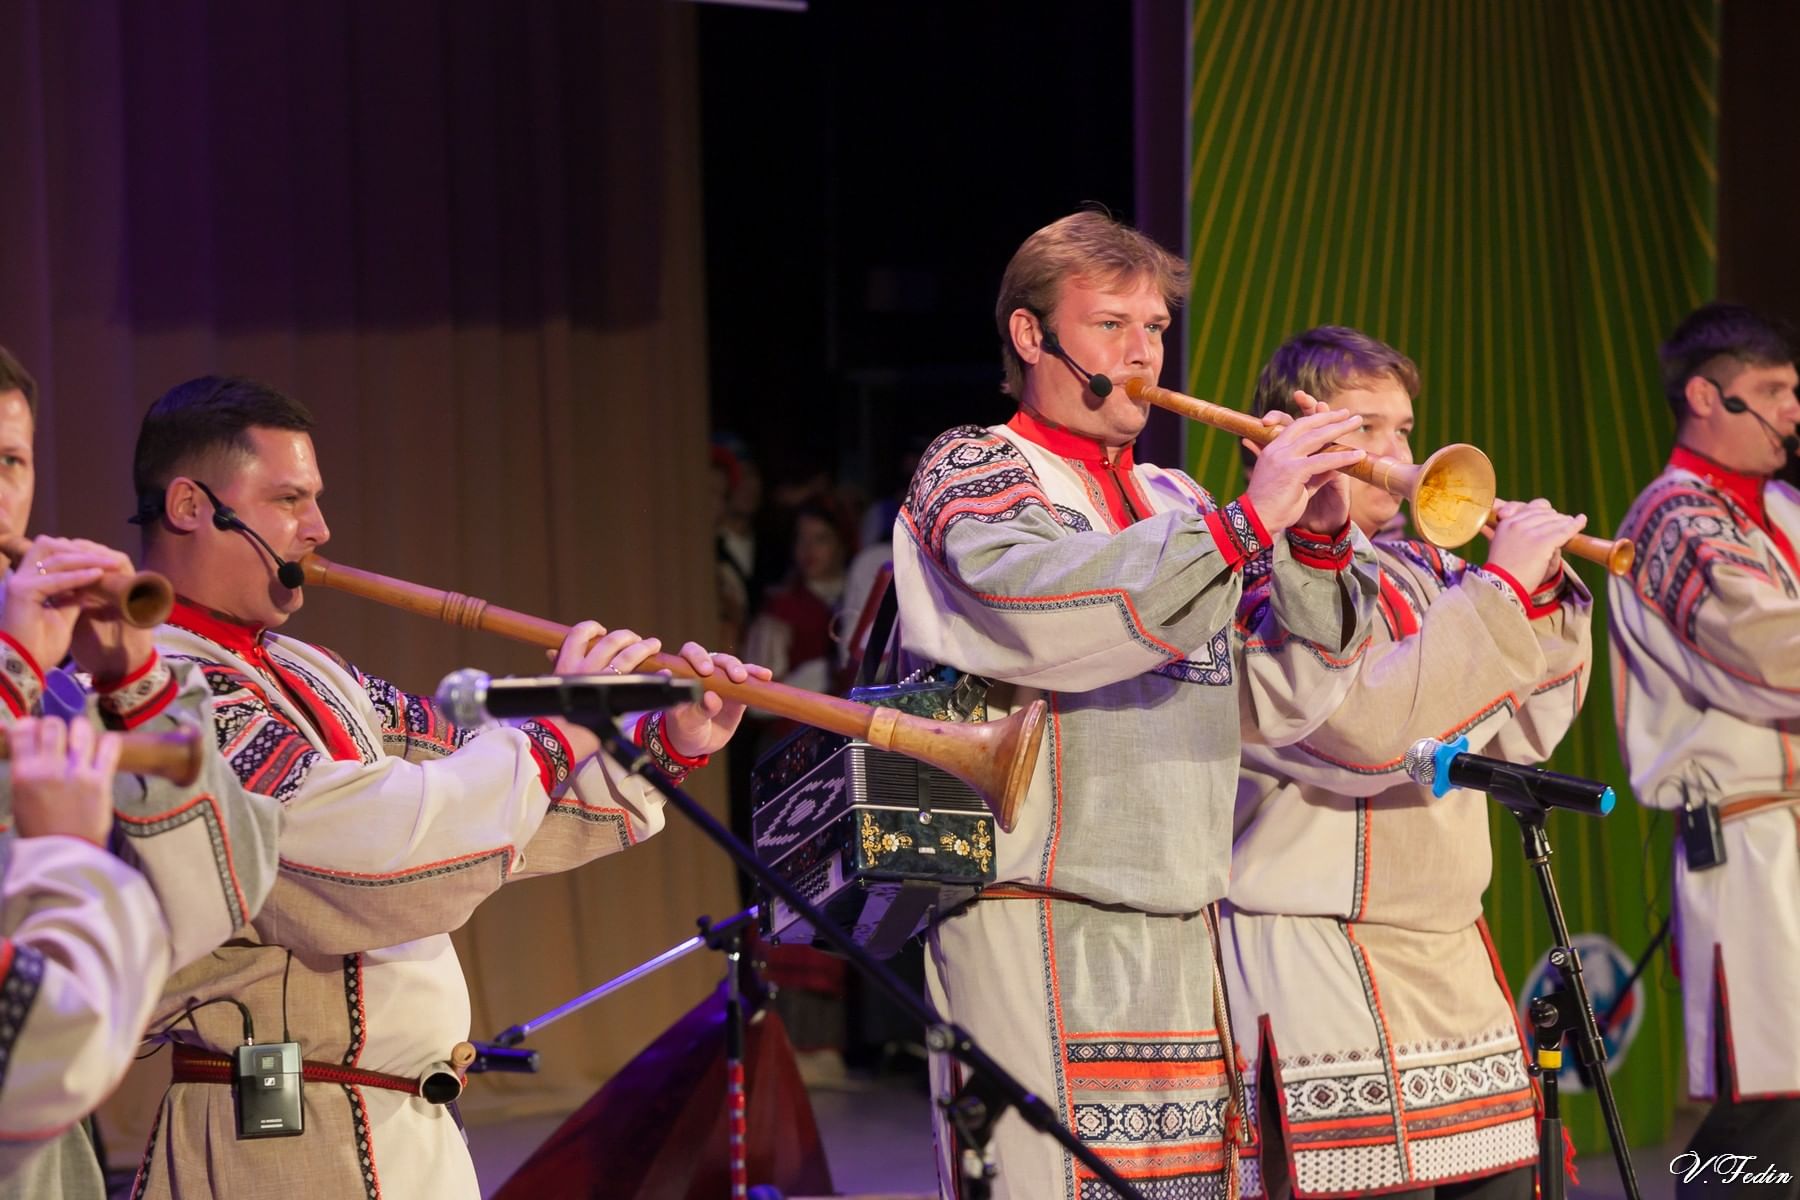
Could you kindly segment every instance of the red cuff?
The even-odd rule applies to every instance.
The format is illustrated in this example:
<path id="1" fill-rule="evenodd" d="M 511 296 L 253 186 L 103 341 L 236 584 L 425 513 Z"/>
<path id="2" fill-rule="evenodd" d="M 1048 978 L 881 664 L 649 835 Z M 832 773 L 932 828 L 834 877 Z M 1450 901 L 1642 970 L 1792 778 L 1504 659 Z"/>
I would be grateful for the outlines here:
<path id="1" fill-rule="evenodd" d="M 35 675 L 40 688 L 45 685 L 45 676 L 43 670 L 26 648 L 11 635 L 0 630 L 0 639 L 12 648 Z"/>
<path id="2" fill-rule="evenodd" d="M 94 681 L 102 711 L 117 719 L 127 730 L 137 728 L 165 710 L 179 691 L 173 672 L 163 664 L 159 654 L 154 649 L 145 663 L 118 681 Z"/>
<path id="3" fill-rule="evenodd" d="M 664 720 L 656 722 L 654 726 L 661 747 L 673 763 L 687 771 L 691 771 L 707 764 L 710 760 L 710 756 L 704 754 L 697 757 L 686 756 L 675 747 L 667 731 L 667 718 L 665 713 Z M 643 740 L 646 727 L 650 725 L 650 718 L 655 714 L 646 714 L 639 722 L 633 737 L 641 747 L 645 744 Z"/>
<path id="4" fill-rule="evenodd" d="M 1512 589 L 1529 619 L 1535 620 L 1555 613 L 1561 605 L 1554 599 L 1547 603 L 1539 603 L 1523 586 L 1517 579 L 1504 569 L 1490 563 L 1484 565 L 1482 569 L 1499 579 Z"/>
<path id="5" fill-rule="evenodd" d="M 561 730 L 549 721 L 531 720 L 520 726 L 531 742 L 532 753 L 540 771 L 541 780 L 546 794 L 554 794 L 555 788 L 569 776 L 574 764 L 574 756 L 572 747 Z"/>
<path id="6" fill-rule="evenodd" d="M 1292 526 L 1286 531 L 1295 561 L 1307 566 L 1325 570 L 1341 571 L 1349 566 L 1353 557 L 1353 540 L 1350 534 L 1351 524 L 1348 519 L 1335 533 L 1322 534 Z"/>
<path id="7" fill-rule="evenodd" d="M 43 670 L 28 651 L 12 636 L 0 630 L 0 641 L 9 649 L 5 656 L 4 669 L 0 669 L 0 700 L 14 718 L 30 716 L 43 692 L 45 683 Z M 35 680 L 35 695 L 29 694 L 30 683 Z"/>
<path id="8" fill-rule="evenodd" d="M 1237 570 L 1269 546 L 1270 537 L 1246 494 L 1206 514 L 1203 518 L 1216 546 L 1230 568 Z"/>

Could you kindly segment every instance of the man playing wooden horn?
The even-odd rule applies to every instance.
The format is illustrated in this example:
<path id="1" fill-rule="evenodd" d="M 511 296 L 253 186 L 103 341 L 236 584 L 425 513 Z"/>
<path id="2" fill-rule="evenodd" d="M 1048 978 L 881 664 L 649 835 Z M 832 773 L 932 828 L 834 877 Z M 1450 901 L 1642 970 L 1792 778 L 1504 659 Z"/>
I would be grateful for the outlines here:
<path id="1" fill-rule="evenodd" d="M 322 1196 L 472 1198 L 480 1191 L 454 1114 L 416 1095 L 416 1080 L 469 1035 L 469 994 L 447 932 L 463 925 L 479 902 L 510 879 L 567 869 L 638 843 L 663 825 L 660 795 L 601 752 L 594 733 L 558 718 L 484 730 L 453 727 L 435 706 L 306 643 L 274 632 L 303 604 L 303 593 L 280 582 L 272 554 L 293 561 L 328 540 L 310 413 L 297 402 L 253 381 L 207 377 L 179 385 L 153 404 L 141 427 L 134 465 L 148 564 L 168 575 L 181 598 L 158 643 L 170 659 L 197 664 L 213 688 L 221 752 L 249 788 L 282 801 L 282 873 L 254 933 L 174 980 L 174 995 L 234 998 L 250 1007 L 260 1028 L 289 1028 L 305 1060 L 304 1135 L 268 1141 L 239 1141 L 221 1059 L 243 1034 L 234 1013 L 214 1006 L 169 1033 L 176 1043 L 173 1082 L 151 1137 L 138 1196 L 288 1199 L 299 1180 Z M 637 736 L 665 773 L 678 778 L 724 744 L 743 712 L 710 694 L 703 701 L 642 720 Z M 587 621 L 574 627 L 554 663 L 560 673 L 628 672 L 658 650 L 658 643 Z M 749 668 L 690 643 L 681 652 L 697 673 L 747 678 Z"/>
<path id="2" fill-rule="evenodd" d="M 41 536 L 0 583 L 0 721 L 6 721 L 13 754 L 0 787 L 0 1061 L 0 1197 L 104 1198 L 104 1184 L 92 1144 L 78 1122 L 112 1092 L 129 1065 L 166 977 L 247 926 L 275 879 L 277 803 L 245 792 L 221 759 L 211 754 L 193 786 L 115 773 L 116 743 L 95 734 L 98 723 L 150 732 L 210 721 L 210 694 L 198 671 L 173 669 L 158 657 L 150 631 L 133 628 L 79 593 L 109 572 L 133 570 L 125 555 L 91 542 Z M 26 531 L 34 497 L 35 384 L 16 359 L 0 347 L 0 541 Z M 74 677 L 54 668 L 72 651 L 75 664 L 94 681 L 98 695 L 84 695 Z M 47 678 L 69 723 L 44 711 Z"/>
<path id="3" fill-rule="evenodd" d="M 932 998 L 1128 1178 L 1156 1184 L 1152 1194 L 1225 1195 L 1240 1121 L 1227 1105 L 1230 1058 L 1207 909 L 1225 893 L 1241 723 L 1264 738 L 1294 740 L 1330 712 L 1349 683 L 1373 612 L 1377 581 L 1349 521 L 1340 467 L 1362 459 L 1361 450 L 1314 453 L 1354 428 L 1355 418 L 1323 410 L 1294 421 L 1265 451 L 1266 470 L 1247 494 L 1221 506 L 1183 473 L 1136 463 L 1131 450 L 1148 410 L 1115 387 L 1102 399 L 1084 381 L 1086 371 L 1157 378 L 1170 307 L 1185 291 L 1186 265 L 1139 233 L 1089 211 L 1060 220 L 1027 238 L 1006 269 L 996 313 L 1016 415 L 1002 426 L 962 426 L 939 437 L 924 454 L 895 529 L 896 582 L 906 649 L 959 670 L 1048 694 L 1050 729 L 1015 830 L 998 837 L 997 887 L 934 929 L 927 961 Z M 1092 1195 L 1084 1169 L 1015 1119 L 995 1128 L 1000 1195 L 1038 1200 Z M 1234 621 L 1249 565 L 1260 560 L 1272 573 L 1270 600 L 1253 627 Z M 942 1189 L 955 1189 L 953 1139 L 939 1127 Z"/>
<path id="4" fill-rule="evenodd" d="M 1530 1197 L 1537 1149 L 1536 1105 L 1512 1002 L 1480 914 L 1492 866 L 1486 797 L 1458 788 L 1439 798 L 1409 780 L 1401 760 L 1415 739 L 1467 736 L 1474 751 L 1517 762 L 1542 762 L 1568 730 L 1585 694 L 1591 668 L 1591 596 L 1562 564 L 1557 548 L 1583 523 L 1540 502 L 1506 504 L 1483 568 L 1406 535 L 1398 497 L 1365 483 L 1350 483 L 1351 520 L 1372 539 L 1380 572 L 1380 615 L 1355 683 L 1334 713 L 1307 737 L 1283 748 L 1247 744 L 1239 783 L 1232 871 L 1222 935 L 1225 973 L 1237 1029 L 1258 1086 L 1260 1173 L 1248 1173 L 1246 1194 L 1329 1196 L 1377 1192 L 1429 1196 L 1435 1187 L 1465 1195 Z M 1261 372 L 1254 399 L 1255 413 L 1290 410 L 1296 392 L 1310 393 L 1362 419 L 1345 443 L 1408 462 L 1419 371 L 1407 356 L 1356 329 L 1324 326 L 1293 336 L 1277 350 Z M 1265 598 L 1252 587 L 1244 599 L 1252 614 Z"/>
<path id="5" fill-rule="evenodd" d="M 1743 307 L 1711 303 L 1686 316 L 1661 349 L 1664 387 L 1676 419 L 1676 444 L 1666 470 L 1638 496 L 1619 531 L 1636 542 L 1637 560 L 1629 577 L 1610 581 L 1610 630 L 1621 749 L 1639 802 L 1678 813 L 1674 873 L 1676 945 L 1684 998 L 1689 1091 L 1717 1101 L 1691 1143 L 1693 1174 L 1683 1169 L 1677 1190 L 1696 1195 L 1722 1184 L 1715 1155 L 1753 1155 L 1750 1172 L 1770 1165 L 1794 1171 L 1800 1139 L 1800 1029 L 1794 1007 L 1800 985 L 1800 644 L 1800 493 L 1771 477 L 1787 464 L 1800 415 L 1793 344 L 1786 332 Z"/>

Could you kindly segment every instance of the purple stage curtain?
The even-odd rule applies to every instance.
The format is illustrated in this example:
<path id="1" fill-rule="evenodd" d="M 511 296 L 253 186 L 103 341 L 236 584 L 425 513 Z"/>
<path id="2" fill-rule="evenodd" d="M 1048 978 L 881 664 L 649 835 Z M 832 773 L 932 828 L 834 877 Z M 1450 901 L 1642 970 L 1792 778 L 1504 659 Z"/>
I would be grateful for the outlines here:
<path id="1" fill-rule="evenodd" d="M 151 400 L 180 379 L 216 371 L 256 375 L 302 399 L 316 411 L 333 558 L 549 616 L 706 641 L 714 630 L 693 14 L 685 5 L 317 0 L 0 1 L 0 336 L 42 383 L 35 531 L 93 537 L 136 553 L 128 464 L 139 418 Z M 480 1036 L 527 1017 L 691 934 L 694 914 L 734 908 L 728 864 L 676 821 L 647 846 L 568 876 L 510 886 L 458 934 Z M 698 955 L 544 1035 L 545 1077 L 477 1080 L 466 1102 L 523 1108 L 586 1093 L 706 992 L 714 966 Z M 414 690 L 462 665 L 502 672 L 542 669 L 539 652 L 323 593 L 288 628 Z M 164 1055 L 108 1109 L 114 1160 L 135 1161 L 145 1095 L 167 1077 Z M 695 777 L 702 796 L 722 803 L 721 769 Z"/>

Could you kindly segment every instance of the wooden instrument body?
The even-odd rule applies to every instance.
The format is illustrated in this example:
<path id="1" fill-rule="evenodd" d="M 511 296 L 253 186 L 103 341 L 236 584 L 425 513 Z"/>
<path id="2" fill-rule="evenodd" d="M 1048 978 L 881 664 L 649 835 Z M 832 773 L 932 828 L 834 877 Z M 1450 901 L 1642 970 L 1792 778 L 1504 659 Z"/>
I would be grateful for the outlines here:
<path id="1" fill-rule="evenodd" d="M 87 590 L 117 610 L 128 624 L 138 628 L 153 628 L 165 622 L 172 610 L 175 596 L 173 586 L 165 576 L 153 571 L 139 571 L 132 574 L 108 573 Z M 32 547 L 31 539 L 15 537 L 0 542 L 0 552 L 16 565 Z"/>
<path id="2" fill-rule="evenodd" d="M 661 653 L 638 668 L 698 679 L 705 689 L 735 701 L 931 763 L 970 784 L 989 806 L 1004 830 L 1014 826 L 1043 739 L 1045 706 L 1041 700 L 1000 722 L 964 724 L 930 721 L 890 708 L 879 708 L 770 681 L 732 682 L 721 673 L 699 678 L 683 658 Z M 334 588 L 464 628 L 483 630 L 550 649 L 561 647 L 569 626 L 489 604 L 483 600 L 333 563 L 311 553 L 301 560 L 307 584 Z"/>
<path id="3" fill-rule="evenodd" d="M 1492 463 L 1480 449 L 1457 442 L 1435 451 L 1424 463 L 1406 463 L 1388 456 L 1371 455 L 1343 472 L 1407 500 L 1413 508 L 1413 525 L 1422 538 L 1444 549 L 1459 549 L 1496 518 L 1495 514 L 1496 478 Z M 1271 442 L 1280 430 L 1251 415 L 1166 389 L 1132 376 L 1122 384 L 1129 395 L 1261 445 Z M 1571 554 L 1602 564 L 1615 576 L 1628 573 L 1636 553 L 1630 542 L 1577 533 L 1563 548 Z M 1348 448 L 1333 442 L 1325 451 Z"/>

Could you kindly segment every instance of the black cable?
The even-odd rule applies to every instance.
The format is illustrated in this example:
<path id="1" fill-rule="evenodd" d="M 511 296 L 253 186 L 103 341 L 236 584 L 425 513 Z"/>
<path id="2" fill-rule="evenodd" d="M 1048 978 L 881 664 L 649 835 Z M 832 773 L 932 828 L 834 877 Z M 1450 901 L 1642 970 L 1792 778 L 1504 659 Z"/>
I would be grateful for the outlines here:
<path id="1" fill-rule="evenodd" d="M 287 948 L 283 974 L 282 995 L 283 1042 L 289 1042 L 293 1040 L 289 1031 L 288 1012 L 288 996 L 289 976 L 293 955 L 291 948 Z"/>
<path id="2" fill-rule="evenodd" d="M 184 1019 L 199 1033 L 197 1024 L 194 1020 L 194 1013 L 209 1006 L 221 1004 L 232 1004 L 238 1009 L 243 1022 L 245 1045 L 254 1044 L 253 1020 L 250 1011 L 244 1003 L 234 997 L 218 997 L 196 1004 L 190 1000 L 177 1015 L 171 1017 L 160 1029 L 144 1034 L 144 1040 L 156 1040 L 165 1036 Z M 159 1051 L 163 1043 L 159 1041 L 151 1050 L 136 1057 L 137 1062 L 149 1058 Z"/>

